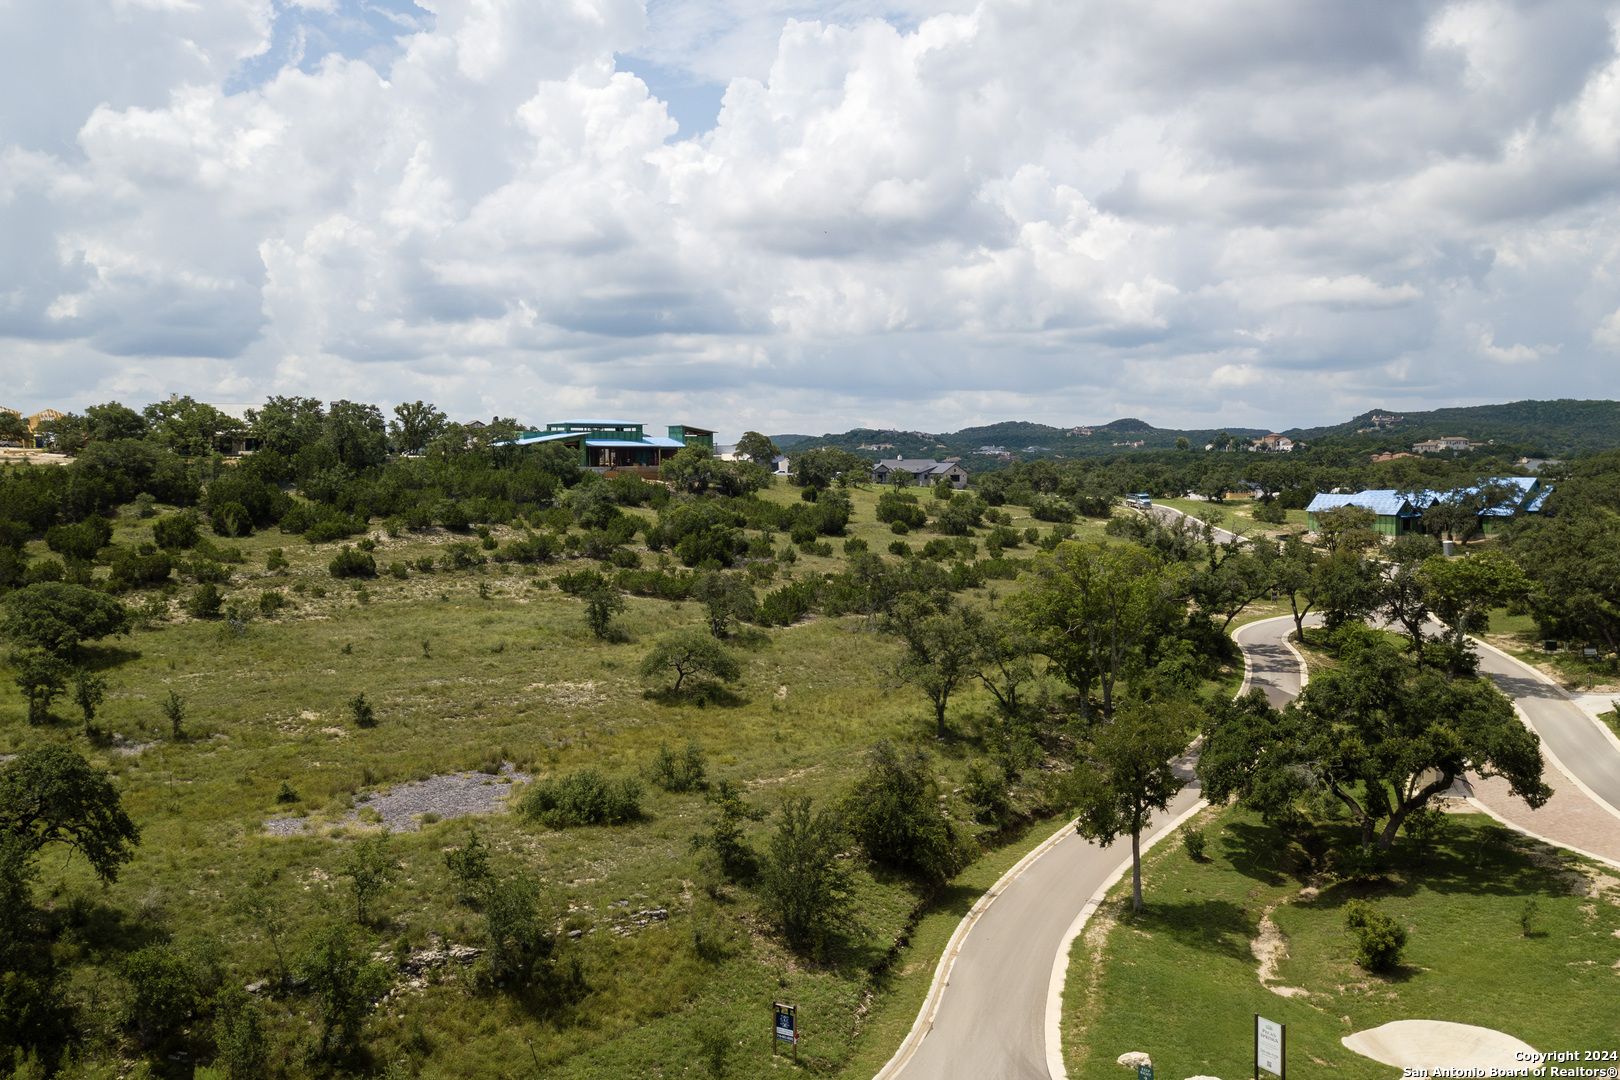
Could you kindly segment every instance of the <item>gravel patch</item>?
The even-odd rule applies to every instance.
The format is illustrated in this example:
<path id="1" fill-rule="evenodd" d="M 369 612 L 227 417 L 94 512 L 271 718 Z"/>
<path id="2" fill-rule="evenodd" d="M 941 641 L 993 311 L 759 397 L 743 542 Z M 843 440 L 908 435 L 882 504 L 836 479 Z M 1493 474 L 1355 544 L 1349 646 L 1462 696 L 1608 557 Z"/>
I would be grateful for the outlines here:
<path id="1" fill-rule="evenodd" d="M 396 832 L 417 831 L 420 827 L 419 815 L 432 812 L 442 819 L 506 812 L 505 801 L 513 783 L 530 781 L 531 775 L 516 772 L 512 764 L 503 762 L 500 774 L 511 783 L 501 783 L 488 774 L 475 771 L 433 776 L 424 781 L 397 785 L 382 793 L 373 795 L 363 806 L 381 816 L 380 823 L 374 818 L 366 824 L 380 824 Z M 293 817 L 271 819 L 264 824 L 266 832 L 278 836 L 298 835 L 306 831 L 307 819 Z M 361 824 L 359 810 L 350 812 L 339 824 L 346 826 Z"/>

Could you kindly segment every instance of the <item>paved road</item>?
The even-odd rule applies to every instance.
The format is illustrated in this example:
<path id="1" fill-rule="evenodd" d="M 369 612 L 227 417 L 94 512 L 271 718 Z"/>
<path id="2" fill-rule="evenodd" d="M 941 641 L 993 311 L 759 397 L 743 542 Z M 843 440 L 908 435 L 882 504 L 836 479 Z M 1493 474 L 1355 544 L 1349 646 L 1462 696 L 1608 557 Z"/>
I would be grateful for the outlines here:
<path id="1" fill-rule="evenodd" d="M 1620 809 L 1620 754 L 1604 732 L 1557 688 L 1541 679 L 1529 668 L 1488 648 L 1480 648 L 1480 670 L 1489 675 L 1498 687 L 1520 707 L 1546 748 L 1566 770 L 1611 807 Z M 1263 687 L 1274 704 L 1280 704 L 1299 691 L 1299 663 L 1284 642 L 1293 627 L 1290 617 L 1247 623 L 1234 636 L 1249 658 L 1252 684 Z"/>
<path id="2" fill-rule="evenodd" d="M 1014 879 L 990 905 L 963 941 L 931 1028 L 904 1066 L 891 1076 L 914 1080 L 1048 1080 L 1045 1034 L 1045 1012 L 1053 964 L 1065 934 L 1088 900 L 1129 854 L 1128 838 L 1105 850 L 1070 832 Z M 1201 796 L 1195 778 L 1157 819 L 1145 841 L 1198 802 Z M 1191 779 L 1191 769 L 1182 761 L 1177 772 Z"/>

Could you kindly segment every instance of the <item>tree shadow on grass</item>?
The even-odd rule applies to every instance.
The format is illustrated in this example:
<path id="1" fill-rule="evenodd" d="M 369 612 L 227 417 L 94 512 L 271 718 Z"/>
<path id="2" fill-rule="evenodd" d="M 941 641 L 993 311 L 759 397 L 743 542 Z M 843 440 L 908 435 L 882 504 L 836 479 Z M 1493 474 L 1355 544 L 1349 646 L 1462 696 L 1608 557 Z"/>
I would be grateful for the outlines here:
<path id="1" fill-rule="evenodd" d="M 1152 933 L 1165 933 L 1181 945 L 1243 962 L 1251 962 L 1250 942 L 1259 934 L 1258 922 L 1239 905 L 1227 900 L 1197 899 L 1171 903 L 1156 901 L 1148 904 L 1141 914 L 1126 913 L 1120 918 L 1123 924 Z"/>
<path id="2" fill-rule="evenodd" d="M 667 688 L 648 689 L 643 695 L 645 699 L 670 707 L 705 707 L 734 708 L 748 704 L 750 698 L 719 683 L 708 681 L 690 683 L 678 690 Z"/>
<path id="3" fill-rule="evenodd" d="M 84 644 L 79 647 L 76 658 L 78 665 L 94 673 L 109 670 L 143 658 L 143 653 L 138 650 L 103 644 Z"/>
<path id="4" fill-rule="evenodd" d="M 1229 823 L 1220 835 L 1221 851 L 1231 864 L 1234 871 L 1270 886 L 1281 886 L 1287 880 L 1279 865 L 1287 858 L 1287 841 L 1277 828 L 1249 822 L 1235 821 Z"/>

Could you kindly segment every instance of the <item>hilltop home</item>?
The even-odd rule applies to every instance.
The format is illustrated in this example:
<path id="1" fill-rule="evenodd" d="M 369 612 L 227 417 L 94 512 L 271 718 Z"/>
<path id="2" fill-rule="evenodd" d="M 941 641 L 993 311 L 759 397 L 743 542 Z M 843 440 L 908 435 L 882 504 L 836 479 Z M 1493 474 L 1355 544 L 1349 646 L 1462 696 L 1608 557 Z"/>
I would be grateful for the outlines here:
<path id="1" fill-rule="evenodd" d="M 1357 506 L 1371 511 L 1375 516 L 1373 528 L 1382 535 L 1395 536 L 1419 530 L 1423 511 L 1394 489 L 1376 489 L 1350 494 L 1317 494 L 1307 507 L 1307 526 L 1313 533 L 1320 530 L 1320 515 L 1330 510 L 1345 506 Z"/>
<path id="2" fill-rule="evenodd" d="M 544 431 L 524 431 L 510 444 L 521 448 L 558 442 L 578 454 L 578 466 L 599 472 L 618 471 L 633 471 L 646 475 L 655 475 L 660 465 L 688 446 L 702 446 L 713 452 L 713 431 L 686 425 L 672 425 L 667 428 L 668 436 L 650 436 L 645 433 L 643 424 L 619 420 L 595 419 L 576 419 L 548 423 Z"/>
<path id="3" fill-rule="evenodd" d="M 940 462 L 933 459 L 882 459 L 873 467 L 872 480 L 876 483 L 888 483 L 890 474 L 903 471 L 912 477 L 911 484 L 931 486 L 942 478 L 949 480 L 954 488 L 961 489 L 966 487 L 968 475 L 958 462 Z"/>
<path id="4" fill-rule="evenodd" d="M 1270 433 L 1255 441 L 1254 449 L 1262 451 L 1275 452 L 1291 452 L 1295 445 L 1292 440 L 1281 434 Z"/>
<path id="5" fill-rule="evenodd" d="M 1475 445 L 1466 438 L 1460 437 L 1442 437 L 1413 444 L 1412 449 L 1414 453 L 1433 453 L 1445 451 L 1467 451 Z"/>

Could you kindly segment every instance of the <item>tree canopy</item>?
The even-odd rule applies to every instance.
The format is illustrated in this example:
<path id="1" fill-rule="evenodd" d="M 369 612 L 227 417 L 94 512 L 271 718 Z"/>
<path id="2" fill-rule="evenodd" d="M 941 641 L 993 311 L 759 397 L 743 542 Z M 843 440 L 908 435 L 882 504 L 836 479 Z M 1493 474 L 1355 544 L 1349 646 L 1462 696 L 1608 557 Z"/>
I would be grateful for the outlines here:
<path id="1" fill-rule="evenodd" d="M 140 832 L 122 807 L 119 795 L 106 773 L 95 768 L 75 751 L 61 745 L 49 745 L 22 753 L 0 771 L 0 836 L 19 844 L 32 854 L 52 842 L 64 843 L 85 856 L 100 879 L 107 883 L 116 880 L 120 867 L 131 860 Z"/>
<path id="2" fill-rule="evenodd" d="M 1320 789 L 1343 804 L 1362 831 L 1362 848 L 1389 849 L 1402 823 L 1466 772 L 1507 778 L 1513 792 L 1533 808 L 1544 804 L 1552 791 L 1543 781 L 1539 737 L 1520 723 L 1508 699 L 1486 680 L 1449 678 L 1434 669 L 1419 669 L 1415 661 L 1373 634 L 1350 639 L 1341 650 L 1342 667 L 1315 675 L 1298 700 L 1279 711 L 1269 705 L 1260 690 L 1211 711 L 1198 770 L 1207 798 L 1217 802 L 1233 795 L 1270 817 L 1284 816 L 1305 793 Z"/>
<path id="3" fill-rule="evenodd" d="M 58 582 L 38 582 L 9 594 L 0 603 L 0 633 L 21 645 L 39 648 L 58 656 L 70 655 L 84 642 L 128 631 L 131 617 L 124 604 L 111 597 L 80 585 Z"/>

